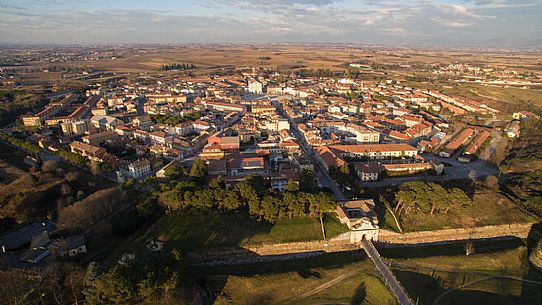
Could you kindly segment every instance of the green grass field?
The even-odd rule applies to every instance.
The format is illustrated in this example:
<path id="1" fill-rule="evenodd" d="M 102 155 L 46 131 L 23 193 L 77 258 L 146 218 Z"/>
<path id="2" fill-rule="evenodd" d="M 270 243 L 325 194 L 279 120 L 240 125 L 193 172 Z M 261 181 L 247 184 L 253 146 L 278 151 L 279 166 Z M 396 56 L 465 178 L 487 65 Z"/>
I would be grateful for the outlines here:
<path id="1" fill-rule="evenodd" d="M 529 268 L 527 261 L 527 249 L 524 245 L 514 248 L 501 250 L 496 252 L 482 253 L 490 247 L 498 246 L 485 243 L 477 245 L 480 249 L 480 253 L 468 256 L 460 255 L 441 255 L 424 257 L 396 258 L 392 259 L 395 263 L 400 265 L 393 268 L 396 275 L 413 299 L 418 300 L 420 304 L 432 304 L 440 296 L 439 304 L 537 304 L 542 298 L 542 273 Z M 422 252 L 427 249 L 421 248 L 417 250 Z M 507 276 L 513 278 L 503 278 L 498 276 Z M 443 294 L 449 289 L 449 293 Z"/>
<path id="2" fill-rule="evenodd" d="M 166 241 L 168 247 L 176 248 L 185 251 L 193 251 L 223 247 L 237 247 L 270 243 L 297 242 L 316 240 L 323 240 L 322 234 L 318 218 L 298 217 L 281 219 L 274 224 L 256 220 L 249 217 L 245 211 L 237 212 L 197 212 L 165 215 L 151 226 L 140 229 L 129 238 L 115 247 L 114 252 L 110 255 L 110 259 L 114 259 L 124 253 L 141 251 L 151 239 Z M 327 239 L 347 231 L 347 227 L 340 224 L 334 215 L 325 215 L 324 222 Z"/>
<path id="3" fill-rule="evenodd" d="M 372 304 L 376 305 L 385 304 L 395 304 L 394 300 L 383 283 L 379 279 L 370 261 L 364 260 L 333 267 L 320 267 L 301 270 L 295 270 L 295 261 L 292 269 L 297 271 L 263 273 L 247 275 L 219 275 L 207 276 L 204 280 L 211 289 L 211 293 L 218 296 L 214 301 L 214 305 L 225 304 L 247 305 L 258 304 Z"/>
<path id="4" fill-rule="evenodd" d="M 323 239 L 318 219 L 305 217 L 286 218 L 278 220 L 274 225 L 263 221 L 252 220 L 244 211 L 230 213 L 220 213 L 216 212 L 200 214 L 172 214 L 164 217 L 150 230 L 145 234 L 170 242 L 172 246 L 187 250 L 194 250 L 205 248 L 237 246 L 252 244 L 295 242 Z M 339 234 L 347 230 L 346 226 L 341 225 L 336 218 L 330 215 L 326 215 L 324 222 L 328 238 Z"/>
<path id="5" fill-rule="evenodd" d="M 476 192 L 471 203 L 452 209 L 447 213 L 436 213 L 432 215 L 421 213 L 412 213 L 401 215 L 400 221 L 402 228 L 405 232 L 416 231 L 424 231 L 451 228 L 462 228 L 476 226 L 498 225 L 502 224 L 532 222 L 534 218 L 518 208 L 516 204 L 506 197 L 496 192 L 488 190 Z M 386 216 L 386 222 L 393 226 L 391 217 Z"/>

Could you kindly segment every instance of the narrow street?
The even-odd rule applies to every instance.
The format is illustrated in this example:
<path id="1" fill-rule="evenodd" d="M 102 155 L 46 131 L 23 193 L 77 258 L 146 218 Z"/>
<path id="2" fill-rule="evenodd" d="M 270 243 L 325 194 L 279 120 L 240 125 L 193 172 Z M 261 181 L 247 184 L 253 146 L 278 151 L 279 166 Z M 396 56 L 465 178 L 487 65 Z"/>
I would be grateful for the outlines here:
<path id="1" fill-rule="evenodd" d="M 281 108 L 277 108 L 277 111 L 287 118 L 291 126 L 291 130 L 294 136 L 299 142 L 302 148 L 309 157 L 314 167 L 315 171 L 315 177 L 318 177 L 320 182 L 323 186 L 327 187 L 332 190 L 337 201 L 343 201 L 347 199 L 343 193 L 330 176 L 327 170 L 326 171 L 319 159 L 316 158 L 316 153 L 313 147 L 307 142 L 305 138 L 301 133 L 297 125 L 293 119 L 285 112 Z"/>

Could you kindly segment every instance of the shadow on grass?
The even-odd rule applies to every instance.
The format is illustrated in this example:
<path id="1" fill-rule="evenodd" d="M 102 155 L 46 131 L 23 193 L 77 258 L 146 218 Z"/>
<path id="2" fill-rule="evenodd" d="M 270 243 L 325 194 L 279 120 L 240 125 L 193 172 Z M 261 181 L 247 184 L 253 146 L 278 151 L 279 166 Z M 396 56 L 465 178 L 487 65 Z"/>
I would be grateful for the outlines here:
<path id="1" fill-rule="evenodd" d="M 466 240 L 443 244 L 429 244 L 421 246 L 390 248 L 378 248 L 381 255 L 387 258 L 422 258 L 436 256 L 448 256 L 452 255 L 463 256 L 465 255 L 465 249 L 464 247 L 467 242 L 472 242 L 474 245 L 475 253 L 491 253 L 509 249 L 514 249 L 525 245 L 522 239 L 515 237 L 510 237 L 506 239 L 501 238 L 495 239 L 471 240 Z"/>
<path id="2" fill-rule="evenodd" d="M 300 276 L 303 278 L 320 278 L 322 277 L 320 273 L 316 271 L 313 271 L 309 269 L 305 270 L 300 270 L 297 272 L 299 276 Z"/>
<path id="3" fill-rule="evenodd" d="M 425 304 L 430 305 L 439 295 L 445 291 L 445 290 L 442 286 L 441 280 L 432 276 L 410 271 L 394 270 L 394 273 L 400 282 L 414 301 L 421 305 Z"/>
<path id="4" fill-rule="evenodd" d="M 509 295 L 505 295 L 483 291 L 471 290 L 464 290 L 458 291 L 452 293 L 441 300 L 438 305 L 466 304 L 489 305 L 500 305 L 525 304 L 517 297 Z"/>
<path id="5" fill-rule="evenodd" d="M 361 283 L 356 289 L 354 294 L 352 298 L 351 304 L 354 305 L 361 305 L 365 299 L 365 298 L 367 294 L 365 283 Z"/>

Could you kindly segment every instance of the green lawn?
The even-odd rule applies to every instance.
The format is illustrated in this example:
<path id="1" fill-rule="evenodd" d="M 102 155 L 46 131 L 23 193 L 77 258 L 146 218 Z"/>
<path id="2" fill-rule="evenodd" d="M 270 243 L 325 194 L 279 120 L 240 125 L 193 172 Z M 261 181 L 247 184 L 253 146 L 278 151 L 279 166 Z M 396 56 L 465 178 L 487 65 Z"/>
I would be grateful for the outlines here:
<path id="1" fill-rule="evenodd" d="M 442 298 L 440 304 L 537 304 L 542 297 L 542 273 L 528 267 L 527 258 L 527 250 L 525 246 L 493 252 L 483 253 L 484 247 L 493 247 L 497 244 L 486 243 L 477 246 L 480 252 L 469 256 L 459 255 L 443 255 L 423 257 L 400 258 L 396 257 L 393 261 L 403 265 L 393 268 L 397 277 L 414 300 L 419 300 L 419 304 L 433 304 L 434 300 L 447 291 L 475 281 L 482 280 L 450 293 Z M 541 284 L 533 284 L 514 279 L 500 278 L 493 278 L 493 276 L 511 276 L 538 282 Z M 421 248 L 417 252 L 422 253 L 427 249 Z"/>
<path id="2" fill-rule="evenodd" d="M 320 267 L 298 270 L 295 262 L 287 272 L 273 272 L 272 266 L 268 266 L 268 272 L 248 275 L 219 275 L 205 276 L 204 280 L 208 285 L 213 293 L 219 295 L 214 302 L 215 305 L 224 304 L 234 304 L 238 305 L 251 304 L 362 304 L 370 305 L 395 304 L 393 298 L 378 277 L 370 260 L 364 260 L 333 267 Z"/>
<path id="3" fill-rule="evenodd" d="M 144 235 L 169 241 L 173 247 L 186 250 L 196 250 L 204 248 L 240 246 L 240 245 L 270 243 L 306 241 L 323 239 L 318 218 L 298 217 L 280 219 L 274 224 L 256 220 L 251 218 L 244 211 L 223 213 L 215 212 L 196 214 L 172 214 L 164 217 Z M 326 215 L 325 219 L 325 227 L 328 234 L 328 238 L 346 231 L 346 226 L 342 226 L 334 216 Z"/>
<path id="4" fill-rule="evenodd" d="M 111 256 L 116 257 L 123 253 L 141 251 L 149 240 L 154 239 L 166 241 L 169 246 L 185 251 L 193 251 L 221 247 L 237 247 L 249 244 L 253 245 L 267 243 L 295 242 L 315 240 L 322 240 L 322 234 L 318 218 L 298 217 L 281 219 L 274 224 L 253 219 L 244 211 L 237 212 L 211 212 L 175 213 L 164 216 L 148 228 L 141 229 L 117 247 Z M 347 227 L 340 224 L 335 216 L 330 214 L 323 217 L 328 239 L 346 231 Z"/>

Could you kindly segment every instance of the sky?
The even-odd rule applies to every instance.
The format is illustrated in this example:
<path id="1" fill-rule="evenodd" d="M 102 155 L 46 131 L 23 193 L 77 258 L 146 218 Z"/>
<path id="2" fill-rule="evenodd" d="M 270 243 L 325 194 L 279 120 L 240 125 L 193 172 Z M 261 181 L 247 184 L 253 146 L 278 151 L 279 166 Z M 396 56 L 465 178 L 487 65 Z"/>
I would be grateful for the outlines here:
<path id="1" fill-rule="evenodd" d="M 218 43 L 315 42 L 329 42 L 398 45 L 422 45 L 476 47 L 513 47 L 542 46 L 542 0 L 324 0 L 108 0 L 0 0 L 0 43 L 51 44 L 85 44 L 152 43 L 168 44 L 189 43 Z"/>

